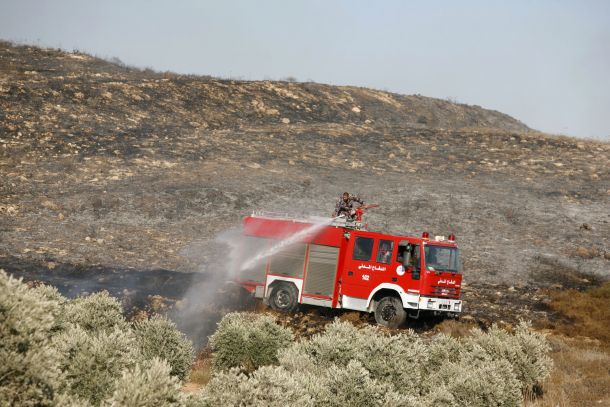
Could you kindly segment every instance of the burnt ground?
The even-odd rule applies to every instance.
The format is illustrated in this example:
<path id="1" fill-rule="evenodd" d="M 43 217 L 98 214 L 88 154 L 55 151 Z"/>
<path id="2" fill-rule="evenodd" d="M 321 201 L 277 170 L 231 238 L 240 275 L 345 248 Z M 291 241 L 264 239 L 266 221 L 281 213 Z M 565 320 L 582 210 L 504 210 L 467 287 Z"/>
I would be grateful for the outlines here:
<path id="1" fill-rule="evenodd" d="M 70 295 L 104 288 L 134 303 L 166 303 L 175 308 L 185 307 L 182 293 L 201 280 L 201 297 L 212 297 L 223 278 L 222 248 L 215 239 L 222 231 L 238 226 L 241 218 L 255 210 L 274 210 L 320 215 L 331 214 L 337 195 L 346 190 L 360 194 L 368 202 L 382 205 L 367 215 L 371 229 L 400 233 L 456 234 L 462 249 L 467 315 L 485 324 L 493 320 L 511 321 L 520 316 L 534 319 L 546 317 L 541 288 L 587 288 L 610 276 L 610 143 L 540 134 L 502 113 L 420 96 L 405 96 L 367 89 L 306 83 L 232 81 L 138 70 L 106 62 L 87 55 L 0 43 L 0 267 L 29 280 L 51 281 Z M 206 301 L 208 308 L 229 309 L 228 305 Z"/>

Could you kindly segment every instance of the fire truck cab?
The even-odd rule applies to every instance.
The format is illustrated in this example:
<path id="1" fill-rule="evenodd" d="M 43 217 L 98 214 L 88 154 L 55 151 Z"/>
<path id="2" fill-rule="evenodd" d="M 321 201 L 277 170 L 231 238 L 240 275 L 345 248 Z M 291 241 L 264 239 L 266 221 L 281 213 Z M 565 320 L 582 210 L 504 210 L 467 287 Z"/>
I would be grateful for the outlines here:
<path id="1" fill-rule="evenodd" d="M 337 219 L 331 222 L 318 219 L 299 219 L 286 216 L 261 213 L 246 217 L 243 223 L 243 235 L 247 242 L 243 250 L 244 264 L 234 280 L 256 297 L 261 298 L 274 309 L 287 312 L 293 311 L 301 304 L 347 309 L 373 313 L 378 324 L 396 328 L 403 324 L 408 316 L 416 318 L 423 312 L 431 312 L 454 316 L 461 312 L 461 274 L 458 248 L 454 236 L 430 238 L 425 231 L 421 237 L 391 235 L 365 230 L 361 223 Z"/>

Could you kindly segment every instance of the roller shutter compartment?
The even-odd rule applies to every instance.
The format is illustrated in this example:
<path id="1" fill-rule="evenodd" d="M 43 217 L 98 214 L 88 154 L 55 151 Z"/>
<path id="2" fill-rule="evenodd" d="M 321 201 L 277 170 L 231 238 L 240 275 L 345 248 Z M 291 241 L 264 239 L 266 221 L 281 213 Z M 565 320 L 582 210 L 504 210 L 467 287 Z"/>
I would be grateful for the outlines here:
<path id="1" fill-rule="evenodd" d="M 297 243 L 299 244 L 294 244 L 282 249 L 281 251 L 271 257 L 270 264 L 269 274 L 271 274 L 295 278 L 302 278 L 304 266 L 306 250 L 306 243 Z"/>
<path id="2" fill-rule="evenodd" d="M 307 268 L 306 280 L 304 286 L 304 294 L 316 295 L 320 295 L 329 297 L 333 297 L 338 258 L 339 248 L 335 247 L 326 246 L 311 244 L 310 247 Z"/>

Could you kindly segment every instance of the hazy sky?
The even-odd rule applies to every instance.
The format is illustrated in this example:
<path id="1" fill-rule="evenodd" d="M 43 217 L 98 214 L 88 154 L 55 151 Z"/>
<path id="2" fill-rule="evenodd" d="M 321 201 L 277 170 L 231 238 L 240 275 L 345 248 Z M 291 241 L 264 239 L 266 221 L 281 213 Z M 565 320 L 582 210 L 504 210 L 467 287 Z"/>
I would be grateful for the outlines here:
<path id="1" fill-rule="evenodd" d="M 0 0 L 0 38 L 71 50 L 76 49 L 104 57 L 118 57 L 127 64 L 163 70 L 249 79 L 277 79 L 289 76 L 324 83 L 359 85 L 403 93 L 455 99 L 508 113 L 534 128 L 549 132 L 600 138 L 610 137 L 610 1 L 433 1 L 315 1 L 263 0 L 239 1 L 219 0 L 215 2 L 199 0 L 170 1 Z"/>

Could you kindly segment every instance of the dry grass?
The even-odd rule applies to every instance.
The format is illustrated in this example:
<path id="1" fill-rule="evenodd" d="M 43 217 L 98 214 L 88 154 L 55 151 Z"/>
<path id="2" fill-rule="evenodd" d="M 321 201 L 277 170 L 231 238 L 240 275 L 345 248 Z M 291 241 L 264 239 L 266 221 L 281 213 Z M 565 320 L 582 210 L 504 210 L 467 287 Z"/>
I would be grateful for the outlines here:
<path id="1" fill-rule="evenodd" d="M 546 321 L 540 325 L 553 331 L 549 338 L 553 348 L 552 355 L 555 366 L 549 378 L 542 385 L 543 397 L 527 402 L 527 406 L 539 407 L 572 406 L 610 406 L 610 281 L 599 287 L 585 291 L 571 290 L 555 290 L 546 292 L 551 299 L 550 308 L 560 314 L 561 318 L 553 321 Z"/>
<path id="2" fill-rule="evenodd" d="M 187 380 L 183 387 L 183 391 L 188 392 L 193 392 L 197 391 L 208 383 L 212 376 L 212 363 L 211 352 L 209 348 L 206 348 L 198 354 Z"/>
<path id="3" fill-rule="evenodd" d="M 455 338 L 459 338 L 469 336 L 472 334 L 472 329 L 479 327 L 476 323 L 469 321 L 461 321 L 453 319 L 446 319 L 437 325 L 434 329 L 438 332 Z"/>
<path id="4" fill-rule="evenodd" d="M 551 300 L 550 307 L 564 317 L 558 321 L 547 322 L 546 327 L 551 328 L 560 333 L 570 337 L 576 337 L 581 336 L 598 340 L 601 346 L 607 350 L 610 350 L 610 281 L 599 287 L 585 291 L 570 290 L 550 291 L 548 294 Z"/>
<path id="5" fill-rule="evenodd" d="M 605 254 L 600 250 L 594 247 L 577 246 L 570 254 L 573 257 L 577 257 L 585 259 L 592 259 L 597 257 L 601 257 Z"/>
<path id="6" fill-rule="evenodd" d="M 536 407 L 576 406 L 580 407 L 589 406 L 610 406 L 610 354 L 594 346 L 591 342 L 581 338 L 572 338 L 548 336 L 553 348 L 552 355 L 554 362 L 554 368 L 549 377 L 542 385 L 543 397 L 536 399 L 526 400 L 525 406 Z"/>

